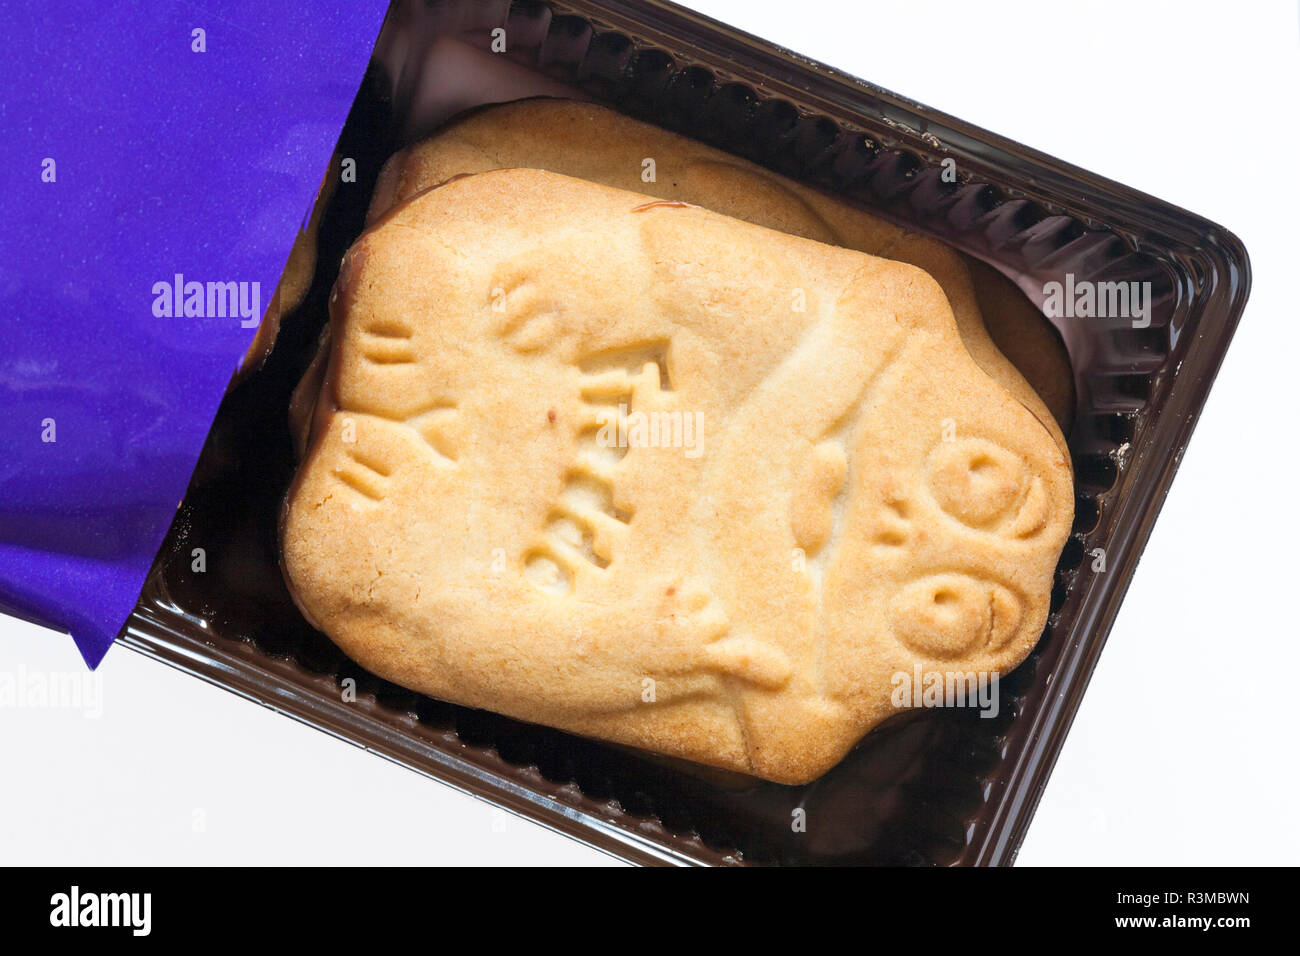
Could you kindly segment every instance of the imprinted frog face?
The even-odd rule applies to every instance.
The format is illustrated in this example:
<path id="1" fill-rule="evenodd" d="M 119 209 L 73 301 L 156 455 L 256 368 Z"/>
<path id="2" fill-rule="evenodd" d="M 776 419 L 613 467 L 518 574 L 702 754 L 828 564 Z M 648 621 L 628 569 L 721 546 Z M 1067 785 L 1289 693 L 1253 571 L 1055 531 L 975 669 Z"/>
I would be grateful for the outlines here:
<path id="1" fill-rule="evenodd" d="M 963 670 L 1007 670 L 1025 656 L 1043 626 L 1052 570 L 1070 522 L 1070 476 L 1051 437 L 965 354 L 940 290 L 919 270 L 751 227 L 690 207 L 642 207 L 640 197 L 533 170 L 471 176 L 418 198 L 357 243 L 340 278 L 329 389 L 335 406 L 302 469 L 285 517 L 286 568 L 304 609 L 349 653 L 387 678 L 438 697 L 786 781 L 817 776 L 890 711 L 890 675 L 919 663 Z M 630 420 L 657 425 L 628 441 Z"/>

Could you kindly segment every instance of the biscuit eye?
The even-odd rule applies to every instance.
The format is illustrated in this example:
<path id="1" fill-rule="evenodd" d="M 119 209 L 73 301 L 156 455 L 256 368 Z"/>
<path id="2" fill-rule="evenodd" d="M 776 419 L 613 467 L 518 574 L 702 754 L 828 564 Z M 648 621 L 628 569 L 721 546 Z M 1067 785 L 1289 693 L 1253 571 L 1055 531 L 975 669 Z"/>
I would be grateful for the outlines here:
<path id="1" fill-rule="evenodd" d="M 958 573 L 945 573 L 925 577 L 906 586 L 895 597 L 891 606 L 891 618 L 897 639 L 912 651 L 931 658 L 946 659 L 961 657 L 980 650 L 996 650 L 1005 644 L 1018 630 L 1021 617 L 1021 602 L 1009 589 L 997 583 Z"/>
<path id="2" fill-rule="evenodd" d="M 964 439 L 941 444 L 932 455 L 929 472 L 930 489 L 936 501 L 943 510 L 969 527 L 1017 537 L 1024 537 L 1040 529 L 1049 515 L 1047 496 L 1041 480 L 1033 474 L 1019 455 L 985 439 Z"/>

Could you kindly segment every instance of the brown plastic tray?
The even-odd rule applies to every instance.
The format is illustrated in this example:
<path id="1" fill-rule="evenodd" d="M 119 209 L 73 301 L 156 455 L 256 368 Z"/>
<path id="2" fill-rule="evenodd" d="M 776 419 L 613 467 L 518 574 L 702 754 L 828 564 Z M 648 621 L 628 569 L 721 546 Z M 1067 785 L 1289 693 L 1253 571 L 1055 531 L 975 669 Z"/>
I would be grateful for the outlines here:
<path id="1" fill-rule="evenodd" d="M 187 493 L 121 641 L 127 646 L 632 862 L 692 864 L 1008 864 L 1014 859 L 1243 308 L 1249 287 L 1248 257 L 1236 236 L 1201 218 L 660 0 L 399 3 L 394 4 L 338 148 L 358 160 L 358 183 L 339 185 L 325 210 L 315 277 L 302 307 L 287 319 L 264 369 L 231 385 Z M 853 201 L 994 263 L 1030 292 L 1071 272 L 1077 279 L 1151 281 L 1155 294 L 1151 326 L 1083 319 L 1056 322 L 1070 352 L 1078 400 L 1069 441 L 1077 475 L 1077 519 L 1058 569 L 1048 627 L 1029 660 L 1001 683 L 1001 714 L 990 721 L 967 709 L 908 713 L 873 732 L 840 766 L 807 787 L 727 783 L 636 752 L 417 696 L 362 671 L 300 617 L 277 568 L 276 517 L 295 465 L 285 418 L 289 394 L 312 352 L 341 254 L 358 234 L 378 167 L 392 151 L 461 107 L 561 89 L 711 143 Z M 506 26 L 510 50 L 486 76 L 464 76 L 465 50 L 486 50 L 495 26 Z M 192 574 L 188 555 L 194 546 L 207 549 L 207 573 Z M 807 810 L 808 832 L 791 832 L 791 811 Z M 357 701 L 343 701 L 344 679 L 357 681 Z M 957 183 L 940 176 L 948 157 L 956 161 Z M 394 67 L 395 48 L 422 51 Z M 1106 571 L 1093 571 L 1095 549 L 1104 549 Z"/>

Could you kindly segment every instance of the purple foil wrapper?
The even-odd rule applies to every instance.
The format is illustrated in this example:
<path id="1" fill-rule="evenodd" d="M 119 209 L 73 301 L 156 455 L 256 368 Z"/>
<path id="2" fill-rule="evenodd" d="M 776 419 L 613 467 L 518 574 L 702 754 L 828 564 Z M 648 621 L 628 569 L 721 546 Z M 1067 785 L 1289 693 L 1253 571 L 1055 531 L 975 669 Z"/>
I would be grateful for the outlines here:
<path id="1" fill-rule="evenodd" d="M 210 8 L 136 3 L 19 4 L 8 9 L 0 41 L 0 125 L 10 174 L 0 200 L 4 226 L 0 233 L 0 610 L 71 633 L 88 664 L 97 666 L 134 606 L 147 571 L 180 501 L 224 391 L 269 302 L 296 232 L 301 227 L 361 78 L 388 4 L 382 0 L 307 5 L 273 0 L 232 0 Z M 203 313 L 226 297 L 224 285 L 209 303 L 206 283 L 240 283 L 249 320 L 238 314 L 162 315 L 162 287 L 178 277 L 204 284 Z"/>

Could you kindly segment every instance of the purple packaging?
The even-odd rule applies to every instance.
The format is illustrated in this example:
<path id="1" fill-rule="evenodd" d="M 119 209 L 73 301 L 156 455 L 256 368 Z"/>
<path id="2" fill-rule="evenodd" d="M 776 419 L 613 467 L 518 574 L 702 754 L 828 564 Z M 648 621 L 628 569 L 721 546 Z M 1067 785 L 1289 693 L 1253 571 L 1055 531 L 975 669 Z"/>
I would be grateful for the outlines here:
<path id="1" fill-rule="evenodd" d="M 270 299 L 294 235 L 310 207 L 324 164 L 351 103 L 388 5 L 381 0 L 323 7 L 272 0 L 231 0 L 214 13 L 191 7 L 135 3 L 17 4 L 0 35 L 0 61 L 6 74 L 0 124 L 14 169 L 0 200 L 0 329 L 0 610 L 71 633 L 87 662 L 96 666 L 136 604 L 143 581 L 179 503 L 225 388 Z"/>

